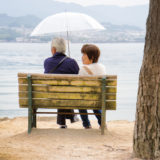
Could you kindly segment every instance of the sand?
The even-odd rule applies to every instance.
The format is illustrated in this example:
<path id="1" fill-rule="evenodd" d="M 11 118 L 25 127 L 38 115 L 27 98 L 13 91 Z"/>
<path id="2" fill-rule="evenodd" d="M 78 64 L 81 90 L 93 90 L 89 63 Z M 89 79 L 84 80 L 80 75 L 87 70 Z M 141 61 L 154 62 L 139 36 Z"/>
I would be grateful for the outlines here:
<path id="1" fill-rule="evenodd" d="M 101 135 L 100 130 L 96 121 L 92 120 L 92 129 L 83 129 L 81 121 L 72 124 L 67 120 L 68 129 L 59 129 L 59 127 L 56 123 L 55 117 L 38 117 L 37 128 L 32 130 L 30 135 L 27 134 L 27 117 L 18 117 L 13 119 L 5 118 L 0 118 L 0 160 L 139 160 L 133 156 L 132 151 L 132 144 L 133 134 L 134 122 L 122 121 L 115 121 L 107 122 L 108 129 L 105 134 L 106 135 Z"/>

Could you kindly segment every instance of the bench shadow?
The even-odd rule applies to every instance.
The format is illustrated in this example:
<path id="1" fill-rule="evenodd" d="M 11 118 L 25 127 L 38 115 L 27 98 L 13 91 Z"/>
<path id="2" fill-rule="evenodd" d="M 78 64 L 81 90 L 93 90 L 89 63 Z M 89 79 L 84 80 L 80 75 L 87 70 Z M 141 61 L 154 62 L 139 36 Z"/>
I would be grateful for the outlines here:
<path id="1" fill-rule="evenodd" d="M 100 136 L 104 137 L 101 134 L 101 130 L 99 129 L 72 129 L 74 128 L 69 129 L 49 128 L 33 128 L 30 134 L 29 135 L 27 131 L 20 133 L 19 133 L 13 136 L 15 138 L 20 138 L 25 137 L 23 138 L 27 137 L 25 138 L 34 137 L 38 137 L 36 136 L 41 137 L 39 136 L 44 137 L 50 137 L 48 136 L 53 137 L 53 136 L 56 137 L 63 137 L 61 136 L 74 138 L 83 137 L 92 137 L 93 139 L 93 136 Z"/>

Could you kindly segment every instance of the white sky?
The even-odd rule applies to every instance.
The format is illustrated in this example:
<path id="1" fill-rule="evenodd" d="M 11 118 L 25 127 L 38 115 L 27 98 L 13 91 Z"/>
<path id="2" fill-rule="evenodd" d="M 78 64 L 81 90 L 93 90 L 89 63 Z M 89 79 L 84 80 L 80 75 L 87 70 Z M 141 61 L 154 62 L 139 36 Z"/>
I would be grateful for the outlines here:
<path id="1" fill-rule="evenodd" d="M 54 0 L 56 1 L 69 3 L 70 2 L 76 3 L 84 6 L 93 5 L 99 5 L 97 4 L 101 5 L 99 4 L 111 5 L 126 6 L 139 5 L 148 4 L 149 2 L 149 0 Z"/>

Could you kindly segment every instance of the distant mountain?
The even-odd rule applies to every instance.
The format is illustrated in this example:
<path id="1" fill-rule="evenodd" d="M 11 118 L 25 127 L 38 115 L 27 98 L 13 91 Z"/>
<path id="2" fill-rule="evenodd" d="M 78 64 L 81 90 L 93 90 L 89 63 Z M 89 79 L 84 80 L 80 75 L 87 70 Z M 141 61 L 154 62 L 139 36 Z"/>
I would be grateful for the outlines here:
<path id="1" fill-rule="evenodd" d="M 104 6 L 98 5 L 100 6 L 93 6 L 87 7 L 90 14 L 91 15 L 95 18 L 99 20 L 101 22 L 111 22 L 112 24 L 123 25 L 125 24 L 130 25 L 136 26 L 140 27 L 144 29 L 145 28 L 146 20 L 148 12 L 148 5 L 135 6 L 129 7 L 124 7 L 112 6 L 108 6 L 102 5 Z"/>
<path id="2" fill-rule="evenodd" d="M 148 12 L 148 5 L 135 6 L 129 7 L 124 7 L 112 6 L 102 5 L 90 6 L 84 7 L 80 5 L 72 3 L 66 3 L 58 2 L 51 0 L 3 0 L 5 1 L 1 1 L 0 9 L 0 13 L 5 13 L 11 16 L 19 16 L 34 15 L 40 18 L 44 18 L 50 15 L 60 12 L 68 11 L 85 13 L 97 19 L 98 21 L 103 22 L 108 22 L 119 25 L 125 24 L 128 25 L 132 25 L 140 27 L 144 29 Z"/>
<path id="3" fill-rule="evenodd" d="M 66 3 L 58 2 L 51 0 L 3 0 L 5 1 L 1 1 L 0 9 L 0 13 L 5 13 L 11 16 L 24 16 L 29 14 L 30 15 L 34 15 L 40 18 L 44 18 L 45 17 L 59 12 L 63 12 L 67 10 L 67 11 L 82 12 L 86 9 L 85 8 L 79 5 L 72 3 Z"/>
<path id="4" fill-rule="evenodd" d="M 41 19 L 35 16 L 30 15 L 19 17 L 12 17 L 5 14 L 0 14 L 0 26 L 3 27 L 21 27 L 32 28 L 36 26 L 41 20 Z"/>
<path id="5" fill-rule="evenodd" d="M 134 32 L 132 31 L 140 32 L 145 31 L 141 28 L 136 26 L 126 25 L 117 25 L 109 23 L 102 23 L 102 25 L 106 28 L 106 32 L 128 32 L 126 31 L 132 32 L 130 31 Z"/>

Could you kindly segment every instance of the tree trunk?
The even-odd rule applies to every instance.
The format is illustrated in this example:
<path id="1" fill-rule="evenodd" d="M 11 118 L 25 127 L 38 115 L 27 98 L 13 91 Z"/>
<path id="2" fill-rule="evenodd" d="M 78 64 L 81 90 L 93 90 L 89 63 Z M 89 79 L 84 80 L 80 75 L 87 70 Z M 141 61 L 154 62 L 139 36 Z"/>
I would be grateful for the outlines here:
<path id="1" fill-rule="evenodd" d="M 150 0 L 150 4 L 149 15 L 147 21 L 147 29 L 145 43 L 144 54 L 142 66 L 140 71 L 139 80 L 139 85 L 136 109 L 136 118 L 134 131 L 133 146 L 133 150 L 136 157 L 148 159 L 155 159 L 160 160 L 160 0 Z"/>

